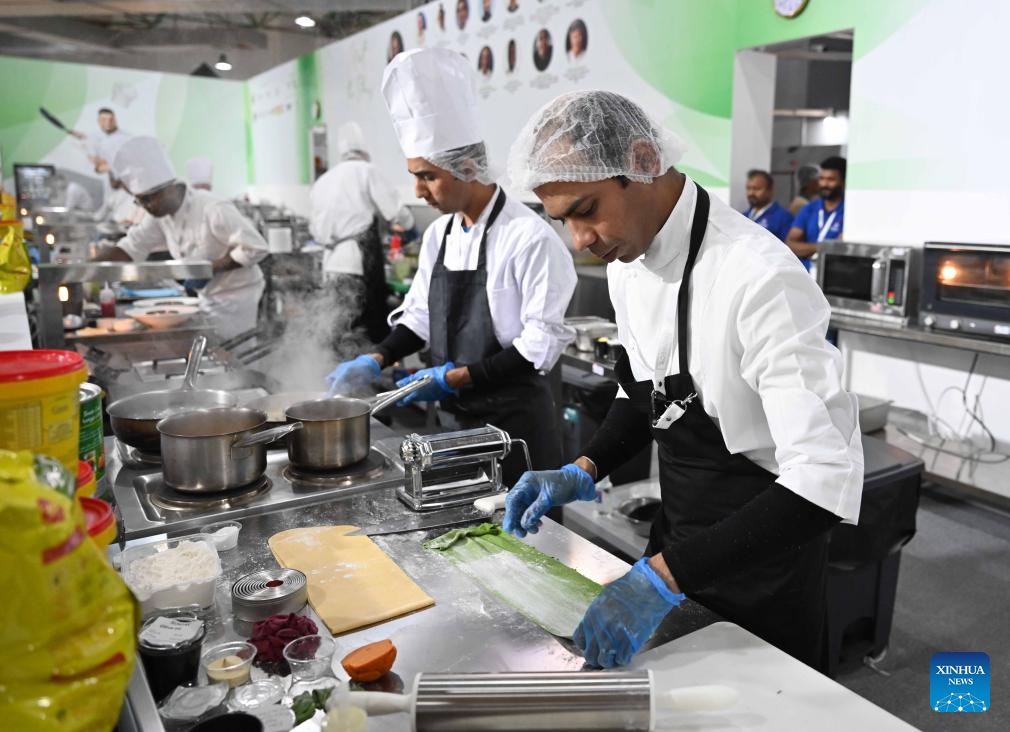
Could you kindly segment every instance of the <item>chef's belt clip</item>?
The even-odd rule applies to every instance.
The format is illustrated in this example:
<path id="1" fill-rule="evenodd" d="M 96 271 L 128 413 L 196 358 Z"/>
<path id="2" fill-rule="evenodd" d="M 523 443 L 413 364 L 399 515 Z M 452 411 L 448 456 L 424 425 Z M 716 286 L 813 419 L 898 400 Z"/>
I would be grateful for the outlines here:
<path id="1" fill-rule="evenodd" d="M 694 401 L 698 394 L 693 392 L 681 400 L 668 400 L 664 392 L 654 389 L 651 394 L 652 418 L 652 426 L 657 429 L 665 429 L 682 417 L 686 410 L 687 405 Z"/>

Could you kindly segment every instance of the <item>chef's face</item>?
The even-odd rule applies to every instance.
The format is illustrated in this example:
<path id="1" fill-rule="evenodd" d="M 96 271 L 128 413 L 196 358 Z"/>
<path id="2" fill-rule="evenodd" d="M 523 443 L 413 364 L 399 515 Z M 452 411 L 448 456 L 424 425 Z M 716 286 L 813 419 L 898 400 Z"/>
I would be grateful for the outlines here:
<path id="1" fill-rule="evenodd" d="M 627 263 L 632 262 L 646 251 L 656 232 L 649 230 L 648 217 L 640 215 L 643 206 L 648 205 L 644 196 L 645 184 L 611 178 L 607 180 L 587 183 L 579 182 L 556 182 L 545 184 L 535 189 L 549 216 L 564 223 L 572 237 L 573 245 L 578 252 L 588 250 L 608 263 L 618 260 Z"/>
<path id="2" fill-rule="evenodd" d="M 819 175 L 819 188 L 820 196 L 826 200 L 836 200 L 842 197 L 844 190 L 844 179 L 839 171 L 822 169 Z"/>
<path id="3" fill-rule="evenodd" d="M 467 201 L 468 187 L 466 183 L 458 179 L 448 171 L 433 164 L 423 158 L 408 158 L 408 170 L 414 178 L 415 195 L 443 213 L 455 213 L 463 210 Z"/>
<path id="4" fill-rule="evenodd" d="M 748 202 L 751 207 L 758 208 L 763 207 L 772 201 L 772 189 L 768 186 L 764 176 L 756 175 L 747 179 L 746 184 L 746 195 Z"/>
<path id="5" fill-rule="evenodd" d="M 153 217 L 158 218 L 175 213 L 181 205 L 183 199 L 185 186 L 180 183 L 173 182 L 152 192 L 135 196 L 136 203 L 142 207 Z"/>
<path id="6" fill-rule="evenodd" d="M 117 130 L 117 122 L 115 114 L 110 112 L 103 112 L 98 115 L 98 124 L 100 129 L 107 134 L 111 134 Z"/>

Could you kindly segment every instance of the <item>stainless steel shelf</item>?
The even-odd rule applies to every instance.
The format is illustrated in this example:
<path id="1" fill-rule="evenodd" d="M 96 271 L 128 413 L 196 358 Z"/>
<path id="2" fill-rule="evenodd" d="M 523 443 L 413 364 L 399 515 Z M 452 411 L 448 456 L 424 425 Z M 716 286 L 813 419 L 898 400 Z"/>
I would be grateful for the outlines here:
<path id="1" fill-rule="evenodd" d="M 1010 357 L 1010 341 L 977 338 L 929 329 L 915 325 L 902 326 L 876 321 L 872 319 L 841 315 L 831 315 L 830 327 L 842 331 L 865 334 L 930 345 Z"/>

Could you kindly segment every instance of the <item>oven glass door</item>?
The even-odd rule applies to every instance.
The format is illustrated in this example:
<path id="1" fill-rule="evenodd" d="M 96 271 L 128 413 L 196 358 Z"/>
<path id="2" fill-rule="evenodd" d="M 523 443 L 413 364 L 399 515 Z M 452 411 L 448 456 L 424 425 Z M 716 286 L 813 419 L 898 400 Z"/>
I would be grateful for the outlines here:
<path id="1" fill-rule="evenodd" d="M 939 253 L 932 274 L 934 278 L 934 304 L 944 311 L 961 311 L 966 314 L 995 309 L 1010 313 L 1010 252 L 947 251 Z"/>
<path id="2" fill-rule="evenodd" d="M 874 280 L 874 257 L 832 254 L 824 256 L 822 286 L 825 296 L 850 299 L 870 303 L 874 298 L 873 286 Z"/>

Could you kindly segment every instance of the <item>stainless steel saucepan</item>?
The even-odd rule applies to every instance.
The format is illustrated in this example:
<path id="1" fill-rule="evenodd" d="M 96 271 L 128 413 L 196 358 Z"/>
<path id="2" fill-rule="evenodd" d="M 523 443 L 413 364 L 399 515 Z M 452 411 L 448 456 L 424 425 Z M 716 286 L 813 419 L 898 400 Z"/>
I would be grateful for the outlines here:
<path id="1" fill-rule="evenodd" d="M 155 454 L 159 453 L 161 441 L 157 426 L 160 420 L 172 414 L 187 410 L 234 406 L 237 402 L 236 397 L 228 391 L 213 389 L 196 389 L 195 381 L 207 342 L 206 336 L 201 335 L 194 339 L 189 355 L 182 387 L 178 389 L 152 391 L 133 395 L 115 401 L 107 407 L 113 434 L 123 442 L 142 451 Z"/>
<path id="2" fill-rule="evenodd" d="M 370 451 L 370 418 L 379 411 L 427 385 L 431 381 L 431 376 L 424 376 L 398 389 L 378 394 L 373 401 L 344 397 L 303 401 L 292 405 L 284 411 L 289 424 L 300 423 L 305 426 L 288 438 L 288 461 L 297 468 L 321 471 L 339 469 L 363 460 Z"/>
<path id="3" fill-rule="evenodd" d="M 266 468 L 266 444 L 303 427 L 299 422 L 268 429 L 261 429 L 267 421 L 266 412 L 247 408 L 227 407 L 182 412 L 162 419 L 157 423 L 163 464 L 163 477 L 166 485 L 178 491 L 193 493 L 214 493 L 226 491 L 253 483 L 262 476 Z"/>

